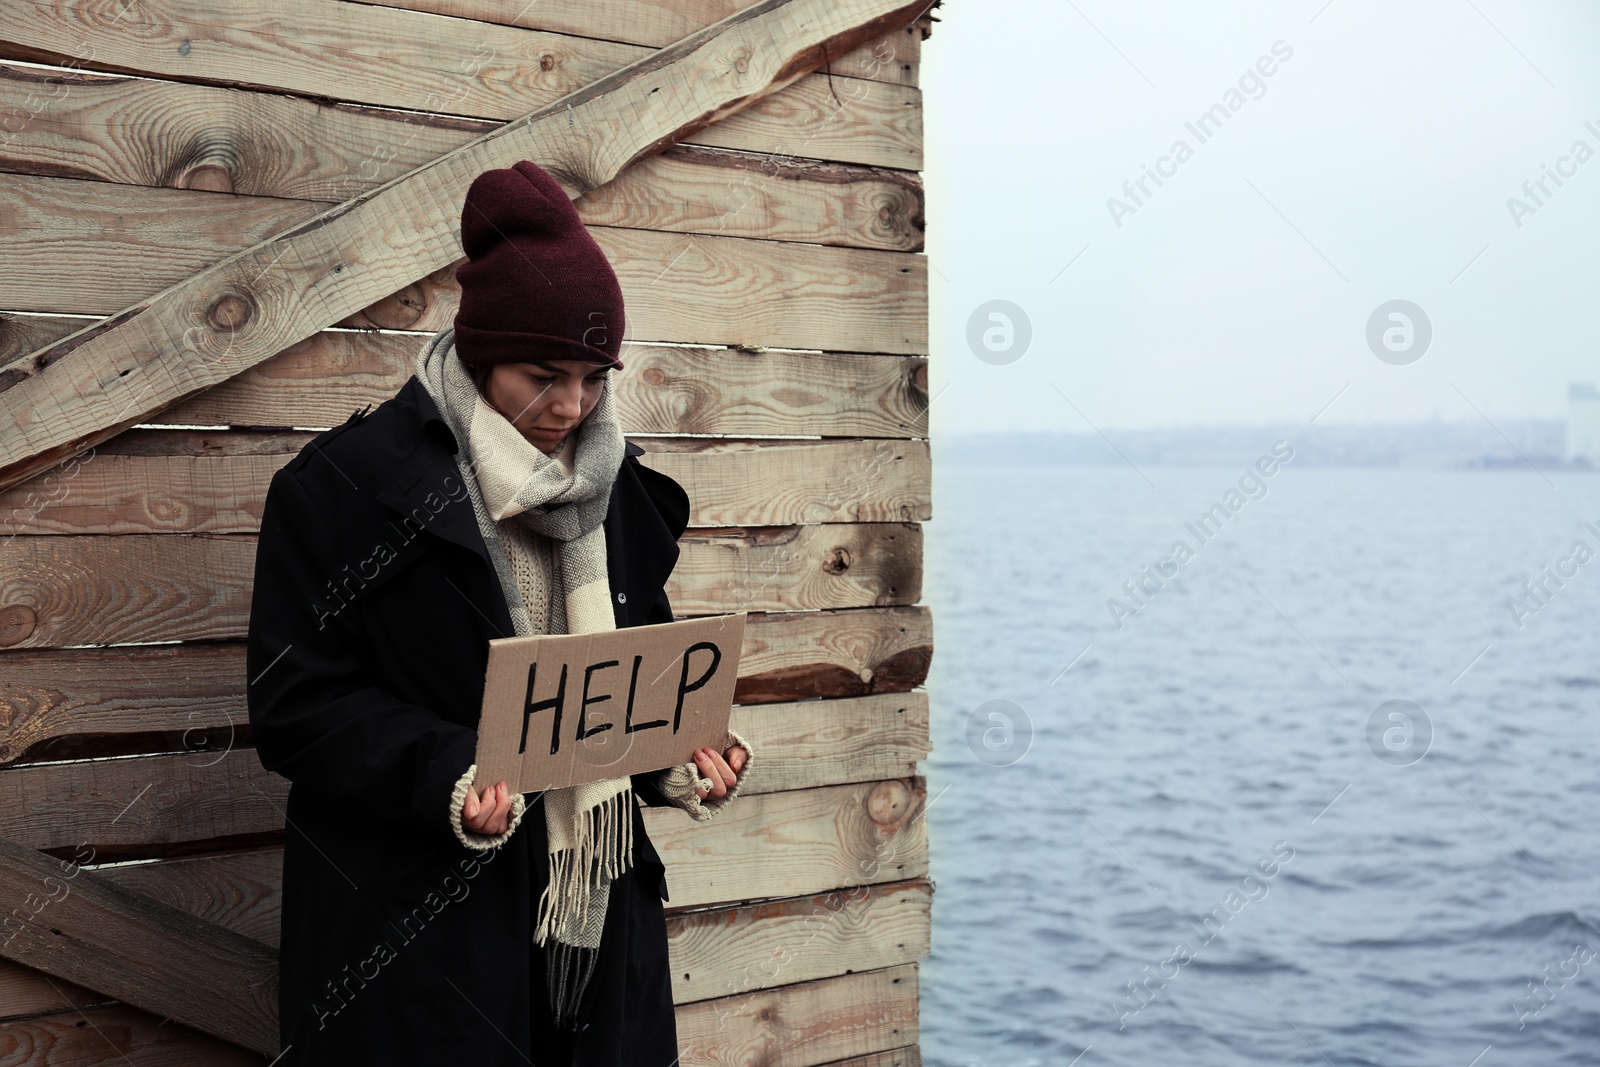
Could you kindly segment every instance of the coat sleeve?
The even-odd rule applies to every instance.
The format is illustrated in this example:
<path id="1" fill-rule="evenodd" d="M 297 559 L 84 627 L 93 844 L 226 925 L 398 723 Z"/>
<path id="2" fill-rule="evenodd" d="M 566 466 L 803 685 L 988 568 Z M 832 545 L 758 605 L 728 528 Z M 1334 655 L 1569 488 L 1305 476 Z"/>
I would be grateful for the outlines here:
<path id="1" fill-rule="evenodd" d="M 673 800 L 662 791 L 661 785 L 664 777 L 672 768 L 665 768 L 660 770 L 638 773 L 630 776 L 634 793 L 644 805 L 658 807 L 675 806 Z M 664 589 L 649 610 L 645 624 L 670 622 L 673 618 L 669 600 Z"/>
<path id="2" fill-rule="evenodd" d="M 651 501 L 674 540 L 681 537 L 687 526 L 690 504 L 687 494 L 675 479 L 646 467 L 635 460 L 633 466 Z M 673 800 L 662 791 L 661 784 L 671 767 L 659 770 L 631 775 L 632 789 L 644 805 L 658 807 L 675 806 Z M 664 587 L 647 610 L 645 625 L 673 621 L 673 612 Z"/>
<path id="3" fill-rule="evenodd" d="M 659 783 L 663 770 L 636 773 L 630 776 L 633 792 L 645 806 L 660 807 L 668 806 L 670 802 L 662 792 Z"/>
<path id="4" fill-rule="evenodd" d="M 294 472 L 282 468 L 271 479 L 260 528 L 247 647 L 247 704 L 253 739 L 261 764 L 357 818 L 410 825 L 421 830 L 452 836 L 449 807 L 456 782 L 475 761 L 476 731 L 374 685 L 362 668 L 354 612 L 334 610 L 328 584 L 342 569 L 333 540 Z"/>

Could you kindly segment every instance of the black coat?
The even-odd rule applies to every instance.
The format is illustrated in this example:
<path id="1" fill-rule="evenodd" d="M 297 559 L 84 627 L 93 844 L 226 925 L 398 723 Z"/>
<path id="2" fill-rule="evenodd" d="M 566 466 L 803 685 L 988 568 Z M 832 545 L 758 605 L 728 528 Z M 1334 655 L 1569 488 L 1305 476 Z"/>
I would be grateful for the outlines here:
<path id="1" fill-rule="evenodd" d="M 560 1065 L 666 1067 L 678 1058 L 662 900 L 667 897 L 666 872 L 634 807 L 635 866 L 613 884 L 600 953 L 575 1033 L 557 1031 L 548 1009 L 541 949 L 530 940 L 547 871 L 543 801 L 535 799 L 507 843 L 491 852 L 469 849 L 454 836 L 449 819 L 451 788 L 473 762 L 489 639 L 515 632 L 454 457 L 457 441 L 414 375 L 389 401 L 319 435 L 272 478 L 261 524 L 247 652 L 249 719 L 261 765 L 288 778 L 280 970 L 282 1064 Z M 603 530 L 618 628 L 672 620 L 664 590 L 688 516 L 688 497 L 674 480 L 639 464 L 631 443 L 614 484 Z M 646 777 L 635 775 L 634 792 L 646 805 L 666 803 Z"/>

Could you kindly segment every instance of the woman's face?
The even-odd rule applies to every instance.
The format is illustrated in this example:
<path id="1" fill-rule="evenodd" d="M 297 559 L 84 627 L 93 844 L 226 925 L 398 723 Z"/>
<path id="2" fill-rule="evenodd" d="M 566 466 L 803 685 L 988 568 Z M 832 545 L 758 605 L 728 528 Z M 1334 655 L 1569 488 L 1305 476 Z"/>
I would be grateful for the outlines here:
<path id="1" fill-rule="evenodd" d="M 542 360 L 537 362 L 496 364 L 482 386 L 485 400 L 543 452 L 550 453 L 556 450 L 567 435 L 585 419 L 599 400 L 610 367 L 580 360 Z"/>

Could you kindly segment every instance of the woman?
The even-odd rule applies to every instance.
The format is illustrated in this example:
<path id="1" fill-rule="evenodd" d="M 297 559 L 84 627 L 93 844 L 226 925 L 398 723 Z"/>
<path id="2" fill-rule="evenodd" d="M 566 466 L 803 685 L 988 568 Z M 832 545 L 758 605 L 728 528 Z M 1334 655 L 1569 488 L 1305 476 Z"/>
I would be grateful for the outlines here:
<path id="1" fill-rule="evenodd" d="M 671 621 L 665 589 L 690 506 L 677 482 L 640 464 L 617 424 L 610 371 L 617 368 L 624 309 L 616 276 L 557 182 L 527 160 L 476 178 L 463 208 L 460 312 L 420 352 L 413 375 L 391 400 L 317 437 L 272 479 L 261 523 L 247 656 L 251 734 L 264 767 L 288 777 L 279 991 L 282 1064 L 443 1063 L 669 1067 L 678 1059 L 663 910 L 667 880 L 634 798 L 708 819 L 734 797 L 751 764 L 751 747 L 735 734 L 681 766 L 526 796 L 508 794 L 505 782 L 474 791 L 476 728 L 490 638 L 533 633 L 585 632 Z"/>

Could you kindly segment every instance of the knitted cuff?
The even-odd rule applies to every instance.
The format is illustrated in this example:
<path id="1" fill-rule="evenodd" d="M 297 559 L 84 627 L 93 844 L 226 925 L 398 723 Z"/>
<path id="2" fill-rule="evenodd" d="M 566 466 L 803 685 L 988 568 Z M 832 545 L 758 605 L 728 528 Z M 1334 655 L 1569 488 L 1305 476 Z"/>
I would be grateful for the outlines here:
<path id="1" fill-rule="evenodd" d="M 476 772 L 476 764 L 472 764 L 454 786 L 451 799 L 450 814 L 451 825 L 456 837 L 467 847 L 480 851 L 486 851 L 498 847 L 506 842 L 518 826 L 525 810 L 525 796 L 519 793 L 513 796 L 510 821 L 506 831 L 498 835 L 483 834 L 464 828 L 462 821 L 462 808 Z"/>
<path id="2" fill-rule="evenodd" d="M 747 753 L 746 762 L 736 773 L 736 781 L 721 798 L 708 795 L 702 799 L 695 792 L 696 787 L 708 790 L 713 786 L 711 780 L 701 777 L 696 763 L 690 762 L 658 771 L 657 783 L 662 795 L 675 806 L 679 807 L 697 821 L 707 821 L 735 797 L 748 774 L 754 758 L 753 748 L 749 742 L 730 729 L 721 747 L 722 752 L 735 745 L 743 747 Z"/>

